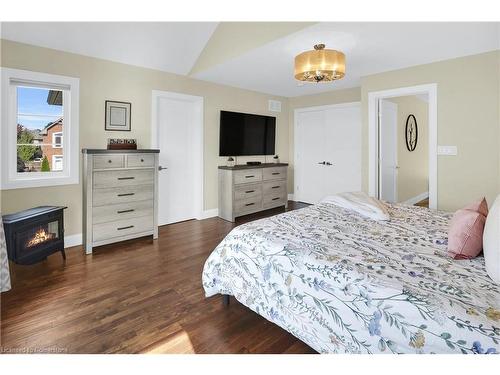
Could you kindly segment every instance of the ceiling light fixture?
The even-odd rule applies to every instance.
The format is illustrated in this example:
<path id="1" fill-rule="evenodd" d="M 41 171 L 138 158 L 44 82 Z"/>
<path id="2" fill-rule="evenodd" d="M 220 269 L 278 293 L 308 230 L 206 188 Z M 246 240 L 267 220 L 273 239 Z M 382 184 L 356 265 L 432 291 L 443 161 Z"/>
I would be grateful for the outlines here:
<path id="1" fill-rule="evenodd" d="M 313 82 L 331 82 L 343 78 L 345 75 L 345 56 L 342 52 L 334 50 L 326 49 L 324 44 L 318 44 L 314 46 L 314 50 L 307 51 L 300 54 L 295 57 L 295 65 L 294 78 L 300 81 Z"/>

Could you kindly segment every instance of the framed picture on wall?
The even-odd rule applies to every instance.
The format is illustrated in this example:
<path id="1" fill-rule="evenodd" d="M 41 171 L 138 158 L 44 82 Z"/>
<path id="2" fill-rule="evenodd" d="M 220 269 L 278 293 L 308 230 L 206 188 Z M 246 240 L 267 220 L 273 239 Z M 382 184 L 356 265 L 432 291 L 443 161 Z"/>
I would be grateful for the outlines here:
<path id="1" fill-rule="evenodd" d="M 131 103 L 127 102 L 113 101 L 105 100 L 105 131 L 131 131 Z"/>

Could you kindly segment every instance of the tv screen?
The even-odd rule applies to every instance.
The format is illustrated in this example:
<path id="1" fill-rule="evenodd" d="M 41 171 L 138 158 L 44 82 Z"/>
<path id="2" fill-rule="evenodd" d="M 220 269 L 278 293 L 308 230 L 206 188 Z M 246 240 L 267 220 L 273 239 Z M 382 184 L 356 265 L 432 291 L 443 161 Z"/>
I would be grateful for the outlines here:
<path id="1" fill-rule="evenodd" d="M 275 154 L 275 137 L 276 119 L 275 117 L 225 111 L 221 111 L 220 120 L 219 156 L 270 155 Z"/>

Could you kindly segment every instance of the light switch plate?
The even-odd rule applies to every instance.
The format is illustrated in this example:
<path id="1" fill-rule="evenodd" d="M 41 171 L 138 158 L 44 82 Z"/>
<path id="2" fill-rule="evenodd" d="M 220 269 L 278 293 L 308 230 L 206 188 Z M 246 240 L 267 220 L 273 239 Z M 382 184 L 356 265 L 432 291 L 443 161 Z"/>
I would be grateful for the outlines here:
<path id="1" fill-rule="evenodd" d="M 437 151 L 438 155 L 455 156 L 458 154 L 457 146 L 438 146 L 438 147 Z"/>

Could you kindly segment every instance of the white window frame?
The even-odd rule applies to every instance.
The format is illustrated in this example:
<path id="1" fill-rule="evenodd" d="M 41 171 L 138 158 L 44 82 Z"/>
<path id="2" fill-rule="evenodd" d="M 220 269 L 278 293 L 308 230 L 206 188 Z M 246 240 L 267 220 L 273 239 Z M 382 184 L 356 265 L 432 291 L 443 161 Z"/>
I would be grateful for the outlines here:
<path id="1" fill-rule="evenodd" d="M 8 68 L 0 68 L 1 80 L 0 103 L 1 115 L 0 138 L 1 145 L 0 160 L 1 171 L 0 178 L 1 189 L 9 189 L 64 185 L 79 183 L 79 78 L 42 73 Z M 17 96 L 16 87 L 13 83 L 21 82 L 31 87 L 39 87 L 63 90 L 63 107 L 64 139 L 65 143 L 63 155 L 64 159 L 62 171 L 52 172 L 31 172 L 17 173 Z"/>
<path id="2" fill-rule="evenodd" d="M 63 132 L 54 132 L 52 135 L 52 148 L 57 148 L 55 149 L 63 148 Z M 56 137 L 60 137 L 61 140 L 60 143 L 57 143 L 56 141 Z M 63 121 L 64 123 L 64 118 Z"/>
<path id="3" fill-rule="evenodd" d="M 52 171 L 60 171 L 60 169 L 55 169 L 56 161 L 56 159 L 60 158 L 62 160 L 63 166 L 63 170 L 64 168 L 64 156 L 62 155 L 52 155 Z"/>

